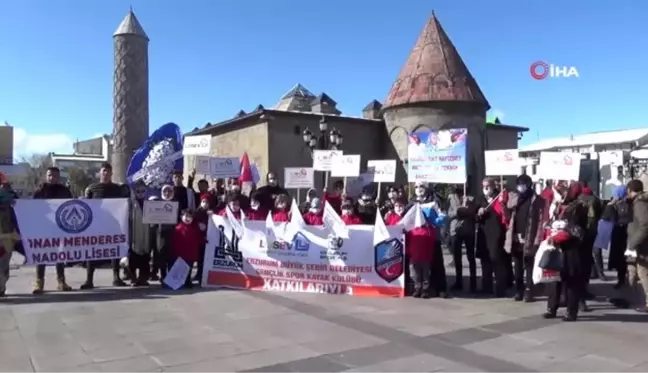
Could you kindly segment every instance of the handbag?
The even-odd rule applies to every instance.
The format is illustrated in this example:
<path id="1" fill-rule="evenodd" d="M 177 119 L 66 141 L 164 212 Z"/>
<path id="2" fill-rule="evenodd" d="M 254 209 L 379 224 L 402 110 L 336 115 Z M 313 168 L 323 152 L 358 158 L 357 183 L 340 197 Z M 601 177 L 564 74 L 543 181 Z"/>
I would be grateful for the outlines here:
<path id="1" fill-rule="evenodd" d="M 562 270 L 563 266 L 563 255 L 561 250 L 555 249 L 548 249 L 543 252 L 537 267 L 548 270 L 558 271 Z"/>

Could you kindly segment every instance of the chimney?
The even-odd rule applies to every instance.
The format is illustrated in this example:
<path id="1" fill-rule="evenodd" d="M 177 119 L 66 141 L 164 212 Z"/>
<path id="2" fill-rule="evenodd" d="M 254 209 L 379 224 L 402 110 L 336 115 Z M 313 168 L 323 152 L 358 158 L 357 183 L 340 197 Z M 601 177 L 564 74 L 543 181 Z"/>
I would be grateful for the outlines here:
<path id="1" fill-rule="evenodd" d="M 374 98 L 363 110 L 363 118 L 368 119 L 381 119 L 381 114 L 380 112 L 382 108 L 382 104 L 376 100 Z"/>
<path id="2" fill-rule="evenodd" d="M 341 113 L 336 107 L 337 103 L 325 93 L 322 93 L 314 99 L 311 103 L 311 111 L 314 113 L 329 114 L 336 115 L 340 115 Z"/>

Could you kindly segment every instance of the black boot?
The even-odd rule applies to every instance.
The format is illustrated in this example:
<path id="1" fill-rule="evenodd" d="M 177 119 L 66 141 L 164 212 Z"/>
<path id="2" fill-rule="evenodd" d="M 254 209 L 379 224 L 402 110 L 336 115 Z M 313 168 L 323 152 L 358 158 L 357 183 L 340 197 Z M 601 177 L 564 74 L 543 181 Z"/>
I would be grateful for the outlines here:
<path id="1" fill-rule="evenodd" d="M 556 318 L 557 314 L 557 310 L 548 310 L 541 316 L 545 319 L 552 319 Z"/>
<path id="2" fill-rule="evenodd" d="M 534 301 L 534 298 L 532 289 L 528 288 L 526 289 L 525 289 L 523 297 L 524 302 L 529 303 Z"/>

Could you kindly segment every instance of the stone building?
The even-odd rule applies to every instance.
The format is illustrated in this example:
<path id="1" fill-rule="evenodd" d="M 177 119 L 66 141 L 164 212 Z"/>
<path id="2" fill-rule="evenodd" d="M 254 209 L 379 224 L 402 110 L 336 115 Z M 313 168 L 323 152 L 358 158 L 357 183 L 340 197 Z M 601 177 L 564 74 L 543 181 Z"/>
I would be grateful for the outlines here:
<path id="1" fill-rule="evenodd" d="M 315 95 L 299 84 L 285 94 L 273 108 L 267 109 L 260 105 L 248 113 L 241 111 L 228 120 L 218 123 L 208 123 L 202 128 L 196 128 L 186 135 L 212 135 L 211 149 L 214 156 L 241 156 L 245 150 L 262 175 L 272 169 L 282 180 L 284 167 L 307 167 L 312 165 L 310 150 L 303 142 L 302 132 L 306 129 L 318 134 L 320 120 L 325 119 L 329 129 L 336 128 L 342 132 L 345 140 L 341 149 L 348 154 L 361 154 L 364 167 L 367 160 L 382 159 L 397 159 L 400 164 L 396 182 L 406 183 L 406 169 L 408 134 L 422 128 L 435 129 L 468 128 L 468 169 L 470 189 L 475 191 L 483 176 L 484 164 L 483 150 L 516 149 L 519 137 L 527 128 L 500 124 L 486 125 L 486 113 L 491 107 L 434 14 L 432 14 L 394 83 L 384 104 L 372 99 L 363 110 L 363 118 L 344 115 L 337 108 L 337 103 L 326 93 Z M 193 159 L 188 156 L 184 165 L 192 165 Z"/>

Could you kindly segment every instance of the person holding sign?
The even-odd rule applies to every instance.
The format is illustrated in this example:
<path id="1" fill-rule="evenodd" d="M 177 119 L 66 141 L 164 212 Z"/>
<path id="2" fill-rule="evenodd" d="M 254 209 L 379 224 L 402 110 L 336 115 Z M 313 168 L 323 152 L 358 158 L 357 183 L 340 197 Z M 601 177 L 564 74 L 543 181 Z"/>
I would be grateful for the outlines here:
<path id="1" fill-rule="evenodd" d="M 333 188 L 333 192 L 329 192 L 326 190 L 323 191 L 323 198 L 324 202 L 328 202 L 339 215 L 341 212 L 341 206 L 343 197 L 345 192 L 344 187 L 344 181 L 339 180 L 334 183 Z"/>
<path id="2" fill-rule="evenodd" d="M 173 234 L 176 224 L 158 224 L 156 228 L 156 252 L 153 256 L 158 260 L 154 260 L 155 268 L 154 275 L 159 269 L 160 275 L 160 279 L 163 280 L 167 275 L 169 267 L 169 260 L 171 253 L 171 249 Z M 163 201 L 174 201 L 174 187 L 170 185 L 164 185 L 161 190 L 161 196 Z"/>
<path id="3" fill-rule="evenodd" d="M 321 204 L 321 200 L 318 198 L 313 198 L 310 203 L 310 207 L 308 211 L 303 214 L 303 218 L 307 225 L 323 225 L 323 210 Z"/>
<path id="4" fill-rule="evenodd" d="M 545 202 L 543 198 L 536 194 L 533 188 L 534 183 L 528 175 L 524 174 L 518 177 L 516 181 L 516 191 L 510 192 L 505 210 L 505 215 L 510 222 L 506 233 L 504 249 L 513 256 L 516 293 L 514 301 L 533 302 L 533 280 L 532 276 L 535 254 L 544 236 L 544 216 Z"/>
<path id="5" fill-rule="evenodd" d="M 200 248 L 205 242 L 203 234 L 197 224 L 194 224 L 194 217 L 191 210 L 185 209 L 181 214 L 181 222 L 175 228 L 172 239 L 171 250 L 171 257 L 167 267 L 170 269 L 177 259 L 182 259 L 192 268 L 194 263 L 199 260 Z M 191 280 L 191 271 L 189 271 L 184 284 L 185 289 L 193 287 Z"/>
<path id="6" fill-rule="evenodd" d="M 359 225 L 363 223 L 360 217 L 355 214 L 353 204 L 353 200 L 350 198 L 345 198 L 341 205 L 341 218 L 345 225 Z"/>
<path id="7" fill-rule="evenodd" d="M 290 222 L 290 197 L 286 194 L 282 194 L 275 197 L 274 209 L 272 213 L 272 220 L 275 222 Z"/>

